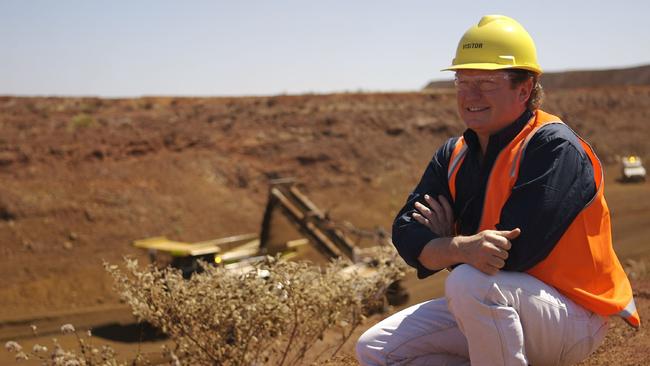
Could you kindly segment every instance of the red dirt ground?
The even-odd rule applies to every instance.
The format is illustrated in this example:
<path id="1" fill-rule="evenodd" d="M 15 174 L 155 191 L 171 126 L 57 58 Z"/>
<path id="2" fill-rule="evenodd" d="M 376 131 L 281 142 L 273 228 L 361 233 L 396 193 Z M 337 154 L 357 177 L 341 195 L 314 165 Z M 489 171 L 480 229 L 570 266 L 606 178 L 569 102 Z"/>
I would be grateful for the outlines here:
<path id="1" fill-rule="evenodd" d="M 455 95 L 449 90 L 418 93 L 313 95 L 235 98 L 150 98 L 128 99 L 0 97 L 0 276 L 5 279 L 0 286 L 0 339 L 19 338 L 33 321 L 56 330 L 48 321 L 72 319 L 91 327 L 120 305 L 100 262 L 120 262 L 123 255 L 145 256 L 131 247 L 131 240 L 160 235 L 179 240 L 197 241 L 259 230 L 269 179 L 292 176 L 299 179 L 310 198 L 336 220 L 348 221 L 361 228 L 387 227 L 420 175 L 435 149 L 447 138 L 464 130 L 455 110 Z M 624 260 L 650 256 L 650 184 L 623 184 L 618 181 L 617 156 L 632 153 L 649 158 L 650 85 L 621 87 L 550 90 L 543 109 L 560 116 L 592 144 L 607 167 L 606 196 L 612 212 L 616 250 Z M 584 365 L 638 365 L 650 362 L 650 341 L 644 329 L 633 333 L 615 321 L 606 345 Z M 439 278 L 426 282 L 409 279 L 414 302 L 434 296 Z M 643 276 L 635 283 L 641 316 L 650 315 L 650 281 Z M 9 362 L 8 354 L 0 351 L 0 364 Z"/>

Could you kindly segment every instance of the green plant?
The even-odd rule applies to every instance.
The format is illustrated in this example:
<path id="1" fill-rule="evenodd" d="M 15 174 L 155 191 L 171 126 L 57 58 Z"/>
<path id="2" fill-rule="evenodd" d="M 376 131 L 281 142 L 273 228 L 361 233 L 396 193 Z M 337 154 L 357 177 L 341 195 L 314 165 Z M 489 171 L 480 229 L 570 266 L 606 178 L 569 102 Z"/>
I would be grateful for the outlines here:
<path id="1" fill-rule="evenodd" d="M 96 120 L 90 115 L 83 113 L 75 115 L 68 124 L 68 130 L 74 131 L 79 128 L 85 128 L 92 127 L 96 125 Z"/>

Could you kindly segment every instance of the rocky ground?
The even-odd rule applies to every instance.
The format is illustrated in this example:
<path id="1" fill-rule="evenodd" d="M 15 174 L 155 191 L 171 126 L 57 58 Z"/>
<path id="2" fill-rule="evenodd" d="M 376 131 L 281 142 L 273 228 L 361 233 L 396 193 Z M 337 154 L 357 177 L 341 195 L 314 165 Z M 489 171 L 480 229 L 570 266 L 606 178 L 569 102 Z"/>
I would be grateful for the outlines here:
<path id="1" fill-rule="evenodd" d="M 146 257 L 131 246 L 132 240 L 161 235 L 189 242 L 259 231 L 269 180 L 282 177 L 297 177 L 309 197 L 337 221 L 347 221 L 361 228 L 387 228 L 434 151 L 445 139 L 464 130 L 455 110 L 454 92 L 441 89 L 419 93 L 310 95 L 236 98 L 150 98 L 128 99 L 0 97 L 0 276 L 5 279 L 0 286 L 0 329 L 51 314 L 77 313 L 116 306 L 118 302 L 100 262 L 120 262 L 123 255 Z M 650 255 L 649 184 L 625 185 L 618 181 L 618 156 L 632 153 L 649 158 L 650 86 L 622 86 L 618 87 L 549 90 L 544 109 L 563 118 L 573 129 L 590 141 L 607 167 L 606 195 L 612 211 L 616 249 L 625 261 Z M 646 351 L 650 345 L 645 329 L 634 333 L 615 321 L 606 345 L 586 365 L 639 365 L 650 361 Z M 650 314 L 648 278 L 641 275 L 635 284 L 641 315 Z"/>

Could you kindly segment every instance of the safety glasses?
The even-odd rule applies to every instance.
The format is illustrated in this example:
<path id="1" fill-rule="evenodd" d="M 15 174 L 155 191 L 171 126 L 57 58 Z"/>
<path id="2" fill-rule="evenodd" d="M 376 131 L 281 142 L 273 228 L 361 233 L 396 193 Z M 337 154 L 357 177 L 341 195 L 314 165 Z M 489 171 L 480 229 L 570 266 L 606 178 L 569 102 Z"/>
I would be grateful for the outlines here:
<path id="1" fill-rule="evenodd" d="M 509 75 L 506 73 L 501 73 L 487 76 L 485 75 L 470 76 L 457 74 L 455 78 L 454 83 L 458 91 L 464 92 L 468 92 L 473 90 L 477 90 L 481 92 L 489 92 L 497 90 L 503 87 L 505 85 L 500 81 L 505 80 L 509 80 Z"/>

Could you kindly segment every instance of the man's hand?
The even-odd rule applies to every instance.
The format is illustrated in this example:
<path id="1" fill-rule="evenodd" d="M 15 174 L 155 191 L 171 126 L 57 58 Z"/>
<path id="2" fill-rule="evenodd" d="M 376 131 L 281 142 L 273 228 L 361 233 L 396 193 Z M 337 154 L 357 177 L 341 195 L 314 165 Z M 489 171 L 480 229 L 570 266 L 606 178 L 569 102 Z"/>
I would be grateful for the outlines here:
<path id="1" fill-rule="evenodd" d="M 494 275 L 505 265 L 505 261 L 508 257 L 508 251 L 512 246 L 511 241 L 519 236 L 522 231 L 518 228 L 509 231 L 485 230 L 471 236 L 454 236 L 454 218 L 451 206 L 444 196 L 439 196 L 437 200 L 425 194 L 424 198 L 429 207 L 419 202 L 414 203 L 418 212 L 413 213 L 412 217 L 418 222 L 429 228 L 441 238 L 434 240 L 437 244 L 426 245 L 418 259 L 426 267 L 432 269 L 445 268 L 440 266 L 445 263 L 466 263 L 489 275 Z M 441 252 L 434 254 L 438 245 L 449 246 L 449 254 L 440 256 Z M 443 241 L 438 240 L 447 238 Z"/>
<path id="2" fill-rule="evenodd" d="M 494 275 L 505 265 L 505 261 L 508 257 L 508 251 L 512 246 L 511 241 L 519 236 L 522 231 L 518 228 L 508 231 L 485 230 L 471 236 L 457 236 L 455 241 L 459 252 L 459 262 L 469 264 L 481 271 L 489 275 Z"/>
<path id="3" fill-rule="evenodd" d="M 412 217 L 418 222 L 424 225 L 439 236 L 442 237 L 446 237 L 451 236 L 454 232 L 453 228 L 454 222 L 453 210 L 452 210 L 451 206 L 444 196 L 439 196 L 437 200 L 428 195 L 424 195 L 425 200 L 429 206 L 427 206 L 419 202 L 415 202 L 415 208 L 419 211 L 412 214 Z"/>

